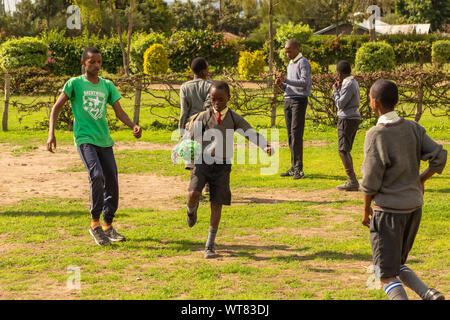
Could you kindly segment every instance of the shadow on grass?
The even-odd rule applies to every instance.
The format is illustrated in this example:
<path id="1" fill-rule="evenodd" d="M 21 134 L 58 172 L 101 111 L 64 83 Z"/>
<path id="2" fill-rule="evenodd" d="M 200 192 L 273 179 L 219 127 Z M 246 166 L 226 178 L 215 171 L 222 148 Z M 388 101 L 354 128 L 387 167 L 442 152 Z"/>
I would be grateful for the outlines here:
<path id="1" fill-rule="evenodd" d="M 89 209 L 85 210 L 72 210 L 66 211 L 68 210 L 62 211 L 57 210 L 41 211 L 18 211 L 10 210 L 2 211 L 0 208 L 0 217 L 4 216 L 13 217 L 41 217 L 39 216 L 48 217 L 64 217 L 66 218 L 83 216 L 90 217 Z M 128 217 L 129 215 L 121 212 L 119 217 Z"/>
<path id="2" fill-rule="evenodd" d="M 446 188 L 442 189 L 425 189 L 425 192 L 428 193 L 450 193 L 450 188 Z"/>
<path id="3" fill-rule="evenodd" d="M 309 254 L 300 254 L 303 252 L 310 250 L 311 247 L 295 248 L 285 245 L 238 245 L 220 244 L 220 239 L 216 246 L 218 257 L 239 257 L 251 259 L 255 261 L 295 262 L 298 261 L 308 261 L 317 259 L 339 261 L 345 260 L 368 261 L 372 261 L 372 255 L 368 254 L 352 253 L 354 254 L 335 251 L 321 251 Z M 165 240 L 150 238 L 132 239 L 134 243 L 145 242 L 157 242 L 160 246 L 154 246 L 146 244 L 140 245 L 133 245 L 127 244 L 127 248 L 140 249 L 156 249 L 154 250 L 169 249 L 178 252 L 196 252 L 205 250 L 205 241 L 179 240 Z M 261 256 L 261 252 L 271 252 L 275 250 L 287 252 L 287 255 Z"/>
<path id="4" fill-rule="evenodd" d="M 317 179 L 336 180 L 347 180 L 348 177 L 343 175 L 330 175 L 314 173 L 309 174 L 307 171 L 305 174 L 305 178 L 303 179 Z"/>
<path id="5" fill-rule="evenodd" d="M 345 203 L 349 202 L 344 200 L 326 201 L 319 201 L 299 200 L 292 199 L 292 200 L 270 199 L 261 198 L 249 197 L 242 197 L 235 200 L 233 200 L 233 204 L 249 204 L 253 203 L 260 204 L 273 204 L 294 202 L 301 203 L 307 203 L 312 205 L 315 204 L 331 204 L 341 203 Z"/>

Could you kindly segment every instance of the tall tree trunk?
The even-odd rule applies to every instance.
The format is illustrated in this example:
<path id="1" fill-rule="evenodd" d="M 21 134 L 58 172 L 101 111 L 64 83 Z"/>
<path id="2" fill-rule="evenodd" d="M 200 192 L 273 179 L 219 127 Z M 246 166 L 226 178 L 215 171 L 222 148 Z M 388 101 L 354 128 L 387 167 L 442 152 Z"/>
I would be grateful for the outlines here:
<path id="1" fill-rule="evenodd" d="M 273 91 L 271 105 L 271 128 L 275 127 L 276 123 L 276 95 L 275 88 L 273 84 L 273 76 L 274 52 L 274 43 L 273 38 L 274 40 L 273 27 L 273 4 L 272 0 L 269 0 L 269 75 L 270 73 L 269 80 L 269 86 Z"/>
<path id="2" fill-rule="evenodd" d="M 122 53 L 123 59 L 123 66 L 127 77 L 131 76 L 130 75 L 129 68 L 129 55 L 131 38 L 132 24 L 132 14 L 134 7 L 134 0 L 130 0 L 129 22 L 128 31 L 128 47 L 126 52 L 122 37 L 122 30 L 117 12 L 114 6 L 114 1 L 112 0 L 108 0 L 109 4 L 113 14 L 116 25 L 117 31 L 119 37 L 119 41 Z"/>
<path id="3" fill-rule="evenodd" d="M 336 24 L 335 32 L 336 38 L 338 38 L 339 32 L 338 28 L 339 26 L 339 5 L 338 0 L 335 0 L 335 26 Z"/>

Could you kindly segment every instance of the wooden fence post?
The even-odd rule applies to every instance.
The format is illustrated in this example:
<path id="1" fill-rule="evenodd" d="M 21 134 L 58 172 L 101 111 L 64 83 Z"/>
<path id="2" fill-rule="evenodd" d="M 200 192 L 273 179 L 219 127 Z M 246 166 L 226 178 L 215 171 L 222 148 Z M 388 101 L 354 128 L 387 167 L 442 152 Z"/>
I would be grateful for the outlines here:
<path id="1" fill-rule="evenodd" d="M 133 122 L 138 125 L 139 125 L 140 109 L 141 101 L 142 83 L 142 79 L 140 78 L 138 78 L 136 82 L 135 93 L 135 98 L 134 111 Z"/>
<path id="2" fill-rule="evenodd" d="M 11 75 L 7 74 L 5 76 L 5 96 L 3 112 L 2 123 L 2 129 L 3 131 L 7 131 L 8 129 L 8 113 L 10 94 L 10 76 Z"/>

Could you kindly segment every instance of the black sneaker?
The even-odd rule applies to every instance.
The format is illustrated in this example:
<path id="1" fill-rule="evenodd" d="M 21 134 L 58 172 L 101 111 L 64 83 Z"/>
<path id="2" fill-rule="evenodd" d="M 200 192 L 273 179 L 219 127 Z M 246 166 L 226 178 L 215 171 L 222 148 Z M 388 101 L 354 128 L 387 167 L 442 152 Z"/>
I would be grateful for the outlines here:
<path id="1" fill-rule="evenodd" d="M 106 246 L 111 244 L 110 240 L 109 239 L 106 235 L 101 226 L 97 226 L 99 227 L 93 228 L 95 229 L 89 228 L 89 232 L 94 239 L 94 240 L 98 245 L 102 246 Z"/>
<path id="2" fill-rule="evenodd" d="M 292 176 L 294 175 L 294 171 L 291 167 L 289 170 L 284 173 L 282 173 L 281 172 L 280 177 L 287 177 Z"/>
<path id="3" fill-rule="evenodd" d="M 189 227 L 193 227 L 195 224 L 197 220 L 197 210 L 199 205 L 198 203 L 194 210 L 194 212 L 190 213 L 187 209 L 187 223 Z"/>
<path id="4" fill-rule="evenodd" d="M 119 234 L 112 226 L 108 229 L 103 231 L 108 239 L 113 242 L 126 241 L 126 239 L 123 235 Z"/>
<path id="5" fill-rule="evenodd" d="M 305 177 L 303 176 L 305 176 L 303 171 L 301 170 L 295 170 L 293 175 L 292 179 L 296 180 L 297 179 L 301 179 Z"/>
<path id="6" fill-rule="evenodd" d="M 204 258 L 207 259 L 214 258 L 218 256 L 216 255 L 214 246 L 210 246 L 212 247 L 208 247 L 205 249 Z"/>
<path id="7" fill-rule="evenodd" d="M 433 288 L 429 288 L 425 294 L 423 300 L 445 300 L 445 298 L 440 292 Z"/>

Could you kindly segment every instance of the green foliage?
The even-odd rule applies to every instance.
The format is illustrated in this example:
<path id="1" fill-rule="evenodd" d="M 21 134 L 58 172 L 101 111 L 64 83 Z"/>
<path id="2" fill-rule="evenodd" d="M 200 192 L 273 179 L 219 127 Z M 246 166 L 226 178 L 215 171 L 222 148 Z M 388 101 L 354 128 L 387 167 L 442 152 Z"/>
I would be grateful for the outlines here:
<path id="1" fill-rule="evenodd" d="M 264 68 L 266 64 L 266 59 L 262 51 L 258 50 L 253 52 L 245 51 L 240 52 L 240 56 L 238 64 L 238 70 L 239 74 L 245 79 L 249 79 L 253 78 L 257 76 L 264 71 Z"/>
<path id="2" fill-rule="evenodd" d="M 147 34 L 145 33 L 138 33 L 134 35 L 131 43 L 130 54 L 130 68 L 133 73 L 143 72 L 144 54 L 147 49 L 152 45 L 156 43 L 161 44 L 166 44 L 168 39 L 162 34 L 152 32 Z"/>
<path id="3" fill-rule="evenodd" d="M 307 25 L 300 23 L 295 25 L 292 21 L 288 23 L 280 26 L 278 30 L 274 39 L 274 46 L 278 53 L 278 57 L 275 58 L 275 62 L 278 69 L 284 69 L 287 65 L 289 61 L 284 51 L 284 47 L 287 41 L 291 39 L 296 39 L 300 44 L 300 51 L 303 55 L 308 56 L 311 50 L 307 44 L 309 40 L 313 33 L 313 30 Z"/>
<path id="4" fill-rule="evenodd" d="M 394 68 L 395 64 L 395 54 L 392 46 L 385 42 L 369 42 L 361 46 L 356 53 L 356 62 L 355 60 L 356 69 L 361 72 L 374 72 L 379 70 L 390 71 Z"/>
<path id="5" fill-rule="evenodd" d="M 442 64 L 450 62 L 450 40 L 439 40 L 441 41 L 436 41 L 432 46 L 432 61 L 433 63 Z"/>
<path id="6" fill-rule="evenodd" d="M 28 37 L 24 37 L 24 38 L 5 41 L 0 47 L 0 66 L 8 70 L 23 67 L 43 67 L 47 61 L 48 46 L 44 42 L 36 38 Z"/>
<path id="7" fill-rule="evenodd" d="M 222 33 L 217 33 L 209 28 L 205 30 L 179 31 L 173 33 L 170 39 L 170 67 L 173 72 L 183 72 L 190 66 L 192 59 L 199 56 L 203 57 L 208 61 L 209 65 L 215 67 L 220 70 L 226 67 L 234 67 L 238 63 L 239 53 L 239 43 L 236 41 L 225 41 Z"/>
<path id="8" fill-rule="evenodd" d="M 159 44 L 153 44 L 145 51 L 144 56 L 144 63 L 143 65 L 144 73 L 156 75 L 165 73 L 169 66 L 169 62 L 168 55 L 167 51 L 163 45 Z"/>
<path id="9" fill-rule="evenodd" d="M 49 59 L 45 69 L 56 75 L 72 75 L 72 76 L 80 74 L 81 70 L 81 63 L 80 65 L 81 55 L 83 50 L 81 41 L 77 40 L 77 38 L 70 38 L 65 36 L 65 31 L 54 30 L 43 34 L 42 40 L 47 44 L 49 51 Z"/>
<path id="10" fill-rule="evenodd" d="M 393 47 L 396 57 L 396 61 L 398 64 L 409 63 L 418 63 L 423 64 L 431 61 L 431 43 L 424 41 L 418 41 L 414 42 L 410 41 L 404 41 L 398 44 L 394 44 Z"/>

